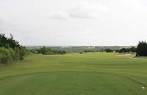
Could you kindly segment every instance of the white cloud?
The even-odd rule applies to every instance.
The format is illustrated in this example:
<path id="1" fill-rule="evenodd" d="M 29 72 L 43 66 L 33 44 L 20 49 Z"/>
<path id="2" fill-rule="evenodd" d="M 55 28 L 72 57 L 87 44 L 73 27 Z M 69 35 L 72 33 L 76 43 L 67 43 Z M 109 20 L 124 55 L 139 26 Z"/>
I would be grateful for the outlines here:
<path id="1" fill-rule="evenodd" d="M 0 32 L 6 33 L 10 33 L 14 34 L 15 38 L 19 40 L 22 44 L 27 45 L 89 45 L 93 42 L 93 45 L 134 45 L 140 40 L 145 40 L 147 36 L 147 1 L 143 0 L 34 0 L 7 0 L 3 1 L 0 0 L 0 14 L 1 12 L 0 18 L 3 21 L 0 21 Z"/>
<path id="2" fill-rule="evenodd" d="M 70 16 L 73 18 L 97 18 L 98 17 L 100 13 L 104 13 L 109 10 L 108 9 L 105 5 L 104 5 L 98 2 L 82 2 L 80 5 L 74 8 L 70 11 Z"/>
<path id="3" fill-rule="evenodd" d="M 86 19 L 93 18 L 97 18 L 99 15 L 108 11 L 108 8 L 102 4 L 98 2 L 83 2 L 79 4 L 70 9 L 67 10 L 69 11 L 58 11 L 51 13 L 50 18 L 59 19 L 76 18 L 88 18 Z"/>
<path id="4" fill-rule="evenodd" d="M 52 12 L 49 14 L 49 18 L 52 19 L 61 19 L 61 20 L 69 18 L 69 14 L 66 12 L 62 11 L 58 11 L 56 12 Z"/>

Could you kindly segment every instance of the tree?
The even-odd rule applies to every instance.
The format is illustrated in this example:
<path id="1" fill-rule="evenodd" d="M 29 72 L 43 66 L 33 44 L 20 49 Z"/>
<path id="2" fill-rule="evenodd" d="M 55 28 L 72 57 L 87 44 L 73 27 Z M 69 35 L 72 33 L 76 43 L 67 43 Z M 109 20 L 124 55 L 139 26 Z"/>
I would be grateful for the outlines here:
<path id="1" fill-rule="evenodd" d="M 39 49 L 38 52 L 39 53 L 43 54 L 44 55 L 48 55 L 49 51 L 49 49 L 45 47 L 43 47 Z"/>
<path id="2" fill-rule="evenodd" d="M 119 50 L 119 53 L 125 53 L 129 52 L 129 49 L 127 48 L 123 48 Z"/>
<path id="3" fill-rule="evenodd" d="M 4 35 L 6 34 L 0 34 L 0 47 L 10 48 L 14 48 L 13 49 L 17 47 L 20 47 L 19 43 L 15 40 L 13 38 L 12 34 L 10 34 L 10 38 L 8 38 Z"/>
<path id="4" fill-rule="evenodd" d="M 147 43 L 143 41 L 141 43 L 140 41 L 137 47 L 136 54 L 136 56 L 147 56 Z"/>
<path id="5" fill-rule="evenodd" d="M 0 63 L 8 63 L 18 60 L 23 60 L 23 59 L 27 52 L 26 48 L 21 46 L 15 39 L 14 41 L 12 34 L 10 34 L 10 38 L 8 38 L 4 35 L 6 34 L 0 34 Z"/>
<path id="6" fill-rule="evenodd" d="M 136 47 L 132 47 L 128 50 L 130 50 L 130 52 L 136 52 Z"/>

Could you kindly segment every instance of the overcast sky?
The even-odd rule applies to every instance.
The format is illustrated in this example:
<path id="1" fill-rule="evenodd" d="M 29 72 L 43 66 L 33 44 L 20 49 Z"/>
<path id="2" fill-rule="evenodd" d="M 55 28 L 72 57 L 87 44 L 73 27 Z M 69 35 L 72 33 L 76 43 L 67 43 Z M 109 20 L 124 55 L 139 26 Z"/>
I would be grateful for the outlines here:
<path id="1" fill-rule="evenodd" d="M 0 0 L 0 33 L 13 34 L 15 39 L 19 41 L 23 45 L 40 45 L 59 46 L 82 45 L 96 45 L 100 46 L 125 45 L 136 45 L 139 41 L 143 41 L 147 40 L 147 0 Z"/>

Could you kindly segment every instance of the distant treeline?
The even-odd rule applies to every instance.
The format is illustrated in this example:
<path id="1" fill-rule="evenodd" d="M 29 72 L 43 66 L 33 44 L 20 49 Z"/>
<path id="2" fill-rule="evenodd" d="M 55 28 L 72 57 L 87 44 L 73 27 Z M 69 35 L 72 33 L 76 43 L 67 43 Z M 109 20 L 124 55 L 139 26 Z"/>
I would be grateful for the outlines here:
<path id="1" fill-rule="evenodd" d="M 129 47 L 125 46 L 109 46 L 111 47 L 107 46 L 108 47 L 104 46 L 99 47 L 97 46 L 98 47 L 90 46 L 83 46 L 79 47 L 81 46 L 75 47 L 43 47 L 31 49 L 32 53 L 39 54 L 49 55 L 58 54 L 65 54 L 65 53 L 77 52 L 81 54 L 91 52 L 109 52 L 107 53 L 111 52 L 124 53 L 136 53 L 136 56 L 147 56 L 147 43 L 142 41 L 143 42 L 139 42 L 139 44 L 135 47 L 136 46 L 132 47 L 134 46 L 131 47 L 127 46 Z M 69 49 L 71 49 L 71 51 L 69 52 Z M 74 50 L 73 52 L 72 50 L 73 48 Z"/>
<path id="2" fill-rule="evenodd" d="M 128 48 L 122 48 L 118 50 L 108 49 L 103 50 L 106 52 L 114 52 L 123 53 L 136 52 L 137 48 L 135 47 L 132 47 Z"/>
<path id="3" fill-rule="evenodd" d="M 55 50 L 47 47 L 43 47 L 39 49 L 32 49 L 31 52 L 37 54 L 49 55 L 60 54 L 65 54 L 66 52 L 67 51 L 59 50 Z"/>
<path id="4" fill-rule="evenodd" d="M 54 50 L 65 51 L 68 53 L 72 53 L 87 52 L 101 52 L 105 50 L 106 49 L 118 50 L 124 48 L 129 48 L 132 46 L 46 46 L 46 48 L 49 48 Z M 43 47 L 41 46 L 28 46 L 27 49 L 31 49 L 29 50 L 34 49 L 39 49 Z"/>
<path id="5" fill-rule="evenodd" d="M 0 63 L 6 64 L 4 63 L 10 63 L 14 61 L 21 60 L 23 60 L 25 55 L 26 55 L 27 51 L 25 47 L 21 46 L 16 40 L 14 40 L 12 35 L 10 35 L 10 38 L 6 37 L 5 34 L 0 34 Z"/>
<path id="6" fill-rule="evenodd" d="M 132 52 L 136 53 L 136 56 L 147 56 L 147 42 L 143 41 L 139 42 L 140 43 L 136 46 L 138 47 L 124 48 L 118 50 L 106 49 L 103 51 L 108 52 L 112 52 L 125 53 L 130 53 L 130 52 L 134 53 Z"/>
<path id="7" fill-rule="evenodd" d="M 144 41 L 140 42 L 139 43 L 137 46 L 138 47 L 125 47 L 127 48 L 113 47 L 110 48 L 106 47 L 91 47 L 93 46 L 87 47 L 83 47 L 85 46 L 79 47 L 68 47 L 66 52 L 66 48 L 60 47 L 62 48 L 57 47 L 55 48 L 43 47 L 29 50 L 33 53 L 38 54 L 48 55 L 61 54 L 66 54 L 64 53 L 69 52 L 69 49 L 74 50 L 76 52 L 80 52 L 82 55 L 82 53 L 93 52 L 113 52 L 124 53 L 128 53 L 132 52 L 136 53 L 136 56 L 147 56 L 147 43 Z M 12 35 L 9 36 L 11 37 L 6 37 L 5 34 L 0 34 L 0 63 L 10 63 L 14 61 L 21 60 L 23 60 L 25 55 L 27 55 L 29 51 L 24 47 L 19 44 L 20 43 L 15 40 L 14 39 Z M 121 49 L 116 49 L 116 48 L 120 48 Z"/>
<path id="8" fill-rule="evenodd" d="M 124 48 L 116 49 L 110 48 L 98 50 L 99 51 L 93 50 L 84 50 L 81 52 L 79 53 L 81 54 L 89 52 L 105 52 L 109 53 L 113 52 L 120 53 L 136 53 L 136 56 L 147 56 L 147 42 L 143 41 L 139 42 L 140 43 L 136 46 L 138 47 L 130 47 L 126 48 L 128 47 Z"/>
<path id="9" fill-rule="evenodd" d="M 84 51 L 80 52 L 80 54 L 84 53 L 93 52 L 105 52 L 109 53 L 114 52 L 123 53 L 136 52 L 137 48 L 135 47 L 131 47 L 129 48 L 124 48 L 116 49 L 110 48 L 98 50 L 90 50 L 86 49 L 88 50 L 82 50 Z"/>

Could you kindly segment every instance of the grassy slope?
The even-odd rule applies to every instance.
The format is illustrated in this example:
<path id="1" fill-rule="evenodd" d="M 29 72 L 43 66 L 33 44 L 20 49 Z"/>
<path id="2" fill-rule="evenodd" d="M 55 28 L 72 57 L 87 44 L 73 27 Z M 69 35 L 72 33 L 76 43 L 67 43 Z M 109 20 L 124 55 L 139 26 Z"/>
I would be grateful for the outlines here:
<path id="1" fill-rule="evenodd" d="M 96 53 L 89 53 L 87 54 L 76 54 L 56 55 L 48 56 L 38 55 L 34 55 L 30 56 L 23 61 L 24 62 L 19 62 L 16 64 L 11 64 L 4 66 L 0 65 L 0 95 L 147 95 L 147 60 L 146 58 L 134 58 L 131 56 L 120 56 L 116 54 Z M 142 87 L 145 87 L 146 89 L 142 89 Z"/>

